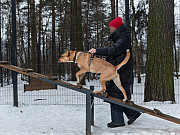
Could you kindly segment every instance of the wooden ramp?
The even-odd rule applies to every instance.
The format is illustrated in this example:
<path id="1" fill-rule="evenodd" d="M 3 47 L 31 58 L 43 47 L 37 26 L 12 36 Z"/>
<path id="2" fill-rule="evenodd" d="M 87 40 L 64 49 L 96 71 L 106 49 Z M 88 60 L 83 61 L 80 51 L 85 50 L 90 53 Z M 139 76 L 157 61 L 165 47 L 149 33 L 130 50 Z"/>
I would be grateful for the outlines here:
<path id="1" fill-rule="evenodd" d="M 49 90 L 52 89 L 50 90 L 57 89 L 57 85 L 55 85 L 51 83 L 37 79 L 37 78 L 30 77 L 29 84 L 25 84 L 24 87 L 24 92 L 28 91 L 43 90 Z"/>
<path id="2" fill-rule="evenodd" d="M 27 71 L 31 69 L 23 69 L 16 66 L 11 65 L 7 62 L 3 61 L 0 61 L 0 67 L 8 69 L 19 73 L 27 75 L 31 77 L 36 78 L 40 80 L 45 81 L 52 84 L 59 85 L 63 87 L 64 87 L 83 93 L 87 94 L 86 95 L 90 93 L 93 96 L 104 100 L 105 101 L 117 104 L 134 110 L 144 113 L 146 113 L 153 116 L 170 121 L 175 123 L 180 124 L 180 119 L 163 113 L 160 110 L 156 109 L 152 110 L 135 104 L 131 101 L 129 102 L 125 102 L 119 99 L 108 96 L 108 97 L 103 94 L 96 94 L 89 90 L 90 89 L 82 88 L 80 89 L 69 83 L 58 80 L 57 79 L 56 77 L 51 76 L 51 77 L 40 74 L 35 72 L 31 70 L 31 72 L 29 72 Z"/>
<path id="3" fill-rule="evenodd" d="M 30 78 L 29 84 L 25 84 L 24 87 L 24 92 L 28 91 L 41 90 L 57 89 L 57 85 L 55 85 L 51 83 L 49 83 L 45 81 L 43 81 L 39 79 L 37 79 L 37 74 L 36 76 L 34 75 L 35 76 L 30 76 L 29 73 L 33 73 L 31 72 L 35 73 L 33 69 L 28 69 L 30 68 L 26 69 L 22 68 L 14 67 L 12 65 L 8 68 L 6 68 L 11 70 L 12 68 L 15 70 L 12 70 L 20 73 L 20 71 L 24 73 L 21 74 L 24 74 L 26 72 Z M 6 65 L 7 66 L 10 64 L 6 61 L 0 61 L 1 66 L 2 65 Z M 46 75 L 46 77 L 53 79 L 58 79 L 55 77 Z"/>

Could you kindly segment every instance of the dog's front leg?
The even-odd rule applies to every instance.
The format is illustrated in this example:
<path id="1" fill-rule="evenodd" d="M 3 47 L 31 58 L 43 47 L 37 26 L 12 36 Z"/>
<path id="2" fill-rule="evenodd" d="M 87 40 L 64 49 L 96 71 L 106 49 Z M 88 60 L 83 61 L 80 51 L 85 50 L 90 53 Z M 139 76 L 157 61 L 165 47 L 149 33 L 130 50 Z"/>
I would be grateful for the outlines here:
<path id="1" fill-rule="evenodd" d="M 76 77 L 77 81 L 76 80 L 76 85 L 80 84 L 81 80 L 84 76 L 87 71 L 86 71 L 82 69 L 80 71 L 76 73 Z"/>

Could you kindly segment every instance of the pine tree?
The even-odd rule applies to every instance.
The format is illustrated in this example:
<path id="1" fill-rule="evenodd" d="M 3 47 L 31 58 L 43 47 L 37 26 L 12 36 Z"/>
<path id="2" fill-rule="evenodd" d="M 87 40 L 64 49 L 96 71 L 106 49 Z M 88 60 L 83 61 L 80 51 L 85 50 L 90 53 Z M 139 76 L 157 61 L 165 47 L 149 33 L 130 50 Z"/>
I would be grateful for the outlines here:
<path id="1" fill-rule="evenodd" d="M 36 21 L 35 6 L 35 0 L 31 0 L 30 3 L 30 20 L 31 34 L 31 42 L 32 46 L 31 47 L 31 52 L 32 60 L 31 58 L 32 63 L 32 67 L 36 72 L 37 68 L 37 63 L 36 59 L 37 60 L 36 54 L 37 48 L 36 50 L 37 42 L 37 36 Z"/>
<path id="2" fill-rule="evenodd" d="M 51 45 L 52 49 L 52 74 L 55 75 L 57 74 L 57 70 L 55 69 L 57 69 L 55 65 L 57 65 L 57 64 L 56 60 L 57 62 L 56 58 L 56 51 L 55 36 L 55 4 L 54 0 L 51 0 L 52 4 L 52 47 Z"/>
<path id="3" fill-rule="evenodd" d="M 149 4 L 148 33 L 147 51 L 147 55 L 146 60 L 147 58 L 146 66 L 146 70 L 145 91 L 144 100 L 145 102 L 152 101 L 170 101 L 175 102 L 174 91 L 173 65 L 173 48 L 175 36 L 174 23 L 174 1 L 170 0 L 149 0 Z"/>

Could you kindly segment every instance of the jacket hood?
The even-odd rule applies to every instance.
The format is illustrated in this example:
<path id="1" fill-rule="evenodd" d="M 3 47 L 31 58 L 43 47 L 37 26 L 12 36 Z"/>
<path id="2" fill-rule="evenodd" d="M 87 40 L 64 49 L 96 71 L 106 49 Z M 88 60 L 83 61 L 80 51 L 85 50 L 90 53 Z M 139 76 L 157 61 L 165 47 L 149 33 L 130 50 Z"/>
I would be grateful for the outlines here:
<path id="1" fill-rule="evenodd" d="M 114 42 L 118 39 L 124 37 L 124 38 L 128 38 L 129 41 L 130 39 L 130 35 L 125 26 L 123 25 L 119 27 L 112 33 L 111 34 L 108 39 L 109 41 L 113 41 Z"/>

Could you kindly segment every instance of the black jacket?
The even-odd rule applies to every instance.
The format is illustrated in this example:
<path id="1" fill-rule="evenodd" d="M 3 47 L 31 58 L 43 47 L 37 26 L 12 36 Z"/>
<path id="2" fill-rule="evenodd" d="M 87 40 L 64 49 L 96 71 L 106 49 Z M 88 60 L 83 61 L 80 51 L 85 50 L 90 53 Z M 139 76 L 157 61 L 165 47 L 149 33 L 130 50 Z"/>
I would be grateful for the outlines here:
<path id="1" fill-rule="evenodd" d="M 107 56 L 106 59 L 109 62 L 113 65 L 115 65 L 115 66 L 119 64 L 123 61 L 126 56 L 126 50 L 129 49 L 131 54 L 131 56 L 128 62 L 119 69 L 118 72 L 120 75 L 120 79 L 123 87 L 124 84 L 124 86 L 126 91 L 129 98 L 130 91 L 130 87 L 125 85 L 130 85 L 131 80 L 132 76 L 132 50 L 130 42 L 131 42 L 130 35 L 125 26 L 123 25 L 119 27 L 109 36 L 108 40 L 111 41 L 113 41 L 113 45 L 111 47 L 101 48 L 97 48 L 96 50 L 96 54 L 98 55 Z M 106 90 L 110 96 L 113 96 L 117 98 L 123 99 L 123 96 L 119 89 L 116 87 L 113 81 L 110 81 L 106 83 L 107 90 Z"/>

